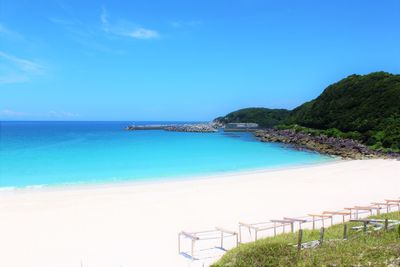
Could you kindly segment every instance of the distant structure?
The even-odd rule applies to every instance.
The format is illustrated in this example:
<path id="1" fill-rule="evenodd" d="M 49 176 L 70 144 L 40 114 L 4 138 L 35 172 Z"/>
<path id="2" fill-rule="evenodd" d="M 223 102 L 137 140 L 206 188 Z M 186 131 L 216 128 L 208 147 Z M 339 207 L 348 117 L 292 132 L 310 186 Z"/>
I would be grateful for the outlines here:
<path id="1" fill-rule="evenodd" d="M 225 126 L 224 131 L 227 132 L 248 132 L 255 131 L 259 129 L 259 125 L 256 123 L 227 123 Z"/>

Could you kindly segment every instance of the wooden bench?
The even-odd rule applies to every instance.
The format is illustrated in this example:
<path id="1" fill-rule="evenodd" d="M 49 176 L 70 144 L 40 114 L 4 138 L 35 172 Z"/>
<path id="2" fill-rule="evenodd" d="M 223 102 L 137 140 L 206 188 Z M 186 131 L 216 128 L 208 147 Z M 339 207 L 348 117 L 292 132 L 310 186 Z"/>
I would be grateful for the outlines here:
<path id="1" fill-rule="evenodd" d="M 350 216 L 350 220 L 351 218 L 351 212 L 349 211 L 324 211 L 323 214 L 328 214 L 333 216 L 334 215 L 341 215 L 342 217 L 343 224 L 345 221 L 345 216 Z"/>
<path id="2" fill-rule="evenodd" d="M 299 224 L 299 229 L 301 229 L 301 226 L 302 224 L 307 222 L 307 220 L 306 219 L 298 218 L 285 217 L 282 219 L 290 221 L 293 223 L 298 222 Z M 293 230 L 292 231 L 293 233 Z"/>
<path id="3" fill-rule="evenodd" d="M 321 218 L 322 223 L 322 227 L 324 227 L 324 220 L 328 218 L 332 219 L 331 220 L 331 226 L 333 223 L 333 217 L 332 215 L 324 214 L 309 214 L 307 215 L 312 217 L 313 226 L 313 230 L 315 230 L 315 222 L 316 222 L 315 218 L 318 217 L 316 218 Z"/>
<path id="4" fill-rule="evenodd" d="M 225 251 L 224 246 L 224 239 L 228 237 L 236 237 L 236 247 L 238 244 L 238 235 L 236 232 L 232 231 L 220 227 L 216 227 L 213 229 L 202 231 L 193 232 L 181 231 L 178 235 L 178 253 L 190 258 L 193 260 L 197 260 L 194 253 L 195 251 L 195 243 L 204 240 L 209 240 L 213 239 L 218 240 L 219 238 L 220 243 L 220 247 L 214 247 Z M 190 239 L 191 245 L 190 252 L 186 252 L 182 251 L 181 246 L 181 241 L 182 237 Z"/>

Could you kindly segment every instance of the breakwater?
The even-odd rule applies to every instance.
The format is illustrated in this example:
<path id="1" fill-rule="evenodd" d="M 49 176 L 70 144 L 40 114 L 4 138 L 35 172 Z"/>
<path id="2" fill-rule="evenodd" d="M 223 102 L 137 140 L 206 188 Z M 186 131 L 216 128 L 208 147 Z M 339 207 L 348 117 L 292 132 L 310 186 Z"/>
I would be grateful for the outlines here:
<path id="1" fill-rule="evenodd" d="M 190 132 L 209 133 L 213 133 L 218 131 L 216 127 L 213 126 L 215 125 L 209 124 L 185 124 L 181 125 L 137 125 L 139 126 L 133 125 L 126 127 L 126 130 L 134 131 L 135 130 L 161 130 L 179 132 Z"/>

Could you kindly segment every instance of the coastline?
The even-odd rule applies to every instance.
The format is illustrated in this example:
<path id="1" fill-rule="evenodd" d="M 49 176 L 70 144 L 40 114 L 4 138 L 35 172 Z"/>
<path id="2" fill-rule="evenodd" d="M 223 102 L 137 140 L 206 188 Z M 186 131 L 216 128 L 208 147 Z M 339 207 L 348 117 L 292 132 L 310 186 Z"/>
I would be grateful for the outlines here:
<path id="1" fill-rule="evenodd" d="M 34 192 L 46 192 L 70 190 L 92 189 L 111 188 L 113 187 L 138 186 L 170 183 L 191 182 L 195 181 L 220 179 L 232 177 L 237 177 L 245 175 L 262 174 L 287 170 L 293 170 L 326 165 L 334 164 L 339 162 L 350 161 L 350 159 L 344 159 L 338 156 L 330 155 L 331 159 L 318 162 L 276 166 L 272 167 L 259 168 L 230 171 L 224 171 L 216 173 L 192 175 L 172 176 L 168 176 L 140 179 L 135 180 L 133 179 L 129 179 L 110 181 L 88 182 L 80 182 L 74 183 L 33 185 L 18 187 L 8 186 L 4 187 L 0 187 L 0 198 L 3 193 Z M 310 153 L 319 153 L 315 151 L 310 151 Z"/>
<path id="2" fill-rule="evenodd" d="M 284 167 L 306 163 L 319 162 L 330 158 L 316 153 L 296 151 L 277 144 L 264 144 L 260 142 L 250 133 L 227 135 L 222 132 L 210 135 L 194 133 L 184 133 L 157 131 L 147 131 L 129 132 L 122 130 L 121 124 L 107 123 L 87 123 L 84 127 L 79 123 L 60 123 L 57 127 L 52 123 L 33 123 L 26 125 L 22 123 L 21 125 L 4 127 L 3 136 L 3 144 L 0 154 L 3 160 L 2 177 L 0 181 L 0 190 L 10 190 L 14 188 L 55 186 L 59 185 L 72 186 L 84 184 L 111 183 L 122 183 L 132 180 L 142 182 L 146 180 L 159 182 L 163 179 L 181 179 L 223 174 L 233 172 L 267 168 Z M 24 133 L 23 135 L 13 134 L 13 131 Z M 36 134 L 43 132 L 43 136 Z"/>
<path id="3" fill-rule="evenodd" d="M 400 194 L 400 181 L 395 174 L 400 173 L 400 161 L 392 160 L 373 159 L 360 161 L 344 160 L 306 167 L 264 171 L 210 178 L 136 185 L 132 184 L 109 184 L 104 186 L 51 189 L 25 190 L 0 195 L 0 213 L 2 217 L 0 224 L 0 249 L 2 253 L 0 265 L 9 267 L 32 266 L 44 267 L 95 266 L 188 266 L 188 260 L 177 254 L 177 233 L 183 230 L 201 230 L 219 226 L 235 230 L 239 221 L 251 222 L 264 221 L 285 216 L 302 216 L 308 213 L 331 209 L 341 209 L 346 206 L 364 205 L 387 198 L 397 198 Z"/>
<path id="4" fill-rule="evenodd" d="M 255 138 L 262 142 L 269 142 L 285 144 L 291 146 L 293 149 L 311 151 L 316 152 L 322 155 L 337 156 L 346 159 L 400 159 L 400 154 L 395 152 L 387 152 L 379 150 L 374 150 L 358 141 L 353 139 L 347 138 L 328 136 L 324 134 L 319 134 L 307 132 L 299 130 L 298 131 L 291 129 L 275 129 L 274 128 L 255 131 Z"/>

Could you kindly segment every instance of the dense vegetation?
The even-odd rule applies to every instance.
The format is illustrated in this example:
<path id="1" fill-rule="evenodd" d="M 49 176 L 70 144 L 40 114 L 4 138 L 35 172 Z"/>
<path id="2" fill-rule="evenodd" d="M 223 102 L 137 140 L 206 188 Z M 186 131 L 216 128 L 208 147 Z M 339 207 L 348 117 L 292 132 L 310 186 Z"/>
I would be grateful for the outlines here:
<path id="1" fill-rule="evenodd" d="M 345 132 L 359 132 L 361 141 L 376 148 L 387 148 L 395 150 L 400 149 L 400 75 L 394 75 L 383 72 L 377 72 L 366 75 L 352 75 L 328 87 L 319 97 L 312 101 L 308 102 L 293 110 L 287 123 L 293 123 L 312 128 L 321 129 L 335 129 Z"/>
<path id="2" fill-rule="evenodd" d="M 360 141 L 375 149 L 390 151 L 400 151 L 400 75 L 395 75 L 384 72 L 376 72 L 366 75 L 352 75 L 338 82 L 327 87 L 320 96 L 315 99 L 300 106 L 289 112 L 284 112 L 285 116 L 276 117 L 276 120 L 269 120 L 266 114 L 258 113 L 256 117 L 252 111 L 250 114 L 253 122 L 257 122 L 264 127 L 268 127 L 279 125 L 287 125 L 282 127 L 290 128 L 296 125 L 313 129 L 326 131 L 336 137 L 349 137 Z M 255 109 L 245 109 L 239 111 L 241 116 L 228 117 L 231 113 L 222 118 L 227 122 L 231 122 L 231 118 L 235 119 L 235 122 L 244 122 L 247 118 L 247 111 L 251 111 Z M 268 116 L 274 112 L 278 110 L 269 110 Z M 271 123 L 267 126 L 263 120 L 267 120 Z"/>
<path id="3" fill-rule="evenodd" d="M 293 130 L 296 132 L 300 132 L 312 135 L 312 136 L 316 136 L 325 135 L 329 137 L 344 138 L 356 140 L 362 140 L 362 136 L 360 132 L 354 131 L 343 132 L 335 128 L 323 129 L 318 129 L 305 127 L 295 124 L 288 125 L 282 124 L 281 124 L 274 127 L 275 129 L 282 130 L 288 129 Z"/>
<path id="4" fill-rule="evenodd" d="M 227 252 L 213 267 L 256 267 L 279 266 L 399 266 L 400 262 L 400 236 L 397 229 L 388 232 L 380 231 L 373 231 L 365 233 L 361 232 L 349 231 L 348 238 L 345 242 L 343 239 L 343 224 L 339 224 L 325 229 L 325 240 L 333 240 L 331 241 L 326 241 L 320 246 L 314 249 L 305 249 L 298 253 L 295 246 L 297 239 L 297 233 L 289 233 L 259 240 L 255 242 L 240 245 L 240 246 Z M 306 242 L 319 239 L 319 231 L 304 230 L 303 239 Z M 396 212 L 373 217 L 395 219 L 400 220 L 400 214 Z M 351 226 L 360 225 L 360 223 L 348 223 L 348 230 Z"/>
<path id="5" fill-rule="evenodd" d="M 246 109 L 241 109 L 230 113 L 223 117 L 216 118 L 216 120 L 223 123 L 246 122 L 258 123 L 262 127 L 269 128 L 281 123 L 287 119 L 290 113 L 287 109 L 279 109 L 257 108 L 244 108 Z"/>

